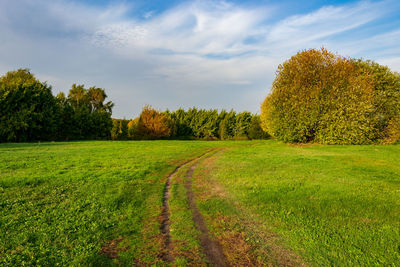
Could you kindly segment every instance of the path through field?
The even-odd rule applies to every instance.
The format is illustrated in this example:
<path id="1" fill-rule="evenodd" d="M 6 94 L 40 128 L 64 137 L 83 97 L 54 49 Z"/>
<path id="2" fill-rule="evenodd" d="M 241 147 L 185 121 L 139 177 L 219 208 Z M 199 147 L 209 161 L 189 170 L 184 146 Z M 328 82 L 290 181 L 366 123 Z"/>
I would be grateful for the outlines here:
<path id="1" fill-rule="evenodd" d="M 189 204 L 193 214 L 193 220 L 196 227 L 201 233 L 200 237 L 200 242 L 204 253 L 209 263 L 213 266 L 227 266 L 226 258 L 218 241 L 212 238 L 211 237 L 208 228 L 204 219 L 197 206 L 195 201 L 195 197 L 192 188 L 193 178 L 193 174 L 196 167 L 199 162 L 197 160 L 189 169 L 186 174 L 186 178 L 185 187 L 187 191 L 187 196 Z"/>
<path id="2" fill-rule="evenodd" d="M 170 224 L 170 216 L 169 201 L 171 193 L 170 192 L 171 181 L 178 172 L 181 169 L 193 163 L 186 172 L 186 178 L 185 187 L 187 191 L 187 197 L 188 203 L 193 214 L 193 221 L 196 228 L 202 233 L 199 237 L 200 242 L 208 263 L 213 266 L 227 266 L 226 258 L 218 241 L 211 237 L 204 219 L 202 215 L 197 207 L 192 189 L 192 181 L 194 170 L 202 157 L 210 157 L 216 151 L 213 149 L 208 152 L 193 159 L 190 159 L 176 168 L 167 178 L 165 185 L 165 189 L 163 197 L 163 205 L 161 217 L 161 225 L 160 229 L 163 236 L 163 250 L 161 254 L 162 259 L 167 262 L 173 262 L 175 258 L 171 255 Z"/>
<path id="3" fill-rule="evenodd" d="M 203 201 L 213 197 L 210 195 L 206 196 L 196 188 L 193 188 L 193 180 L 197 179 L 203 186 L 211 181 L 199 179 L 199 177 L 205 178 L 204 166 L 214 161 L 217 153 L 221 153 L 223 149 L 212 149 L 198 157 L 191 159 L 180 165 L 168 176 L 165 185 L 161 218 L 161 232 L 163 236 L 163 249 L 161 253 L 161 258 L 166 262 L 173 265 L 206 266 L 262 266 L 266 264 L 284 266 L 303 265 L 298 257 L 284 247 L 269 247 L 271 244 L 271 237 L 264 237 L 269 234 L 264 232 L 257 225 L 257 223 L 248 218 L 239 223 L 250 224 L 253 230 L 257 228 L 259 241 L 266 241 L 264 245 L 268 246 L 263 253 L 257 252 L 256 245 L 247 243 L 245 234 L 233 229 L 233 225 L 226 224 L 222 232 L 218 225 L 218 220 L 205 218 L 198 206 Z M 179 242 L 175 242 L 171 239 L 170 226 L 175 223 L 171 218 L 171 214 L 169 202 L 171 199 L 171 183 L 178 184 L 186 190 L 186 200 L 193 225 L 197 232 L 190 238 L 197 239 L 199 246 L 198 255 L 191 255 L 195 250 L 192 253 L 182 254 L 186 258 L 178 260 L 180 252 Z M 222 187 L 214 181 L 211 187 L 205 187 L 206 191 L 211 194 L 217 194 L 221 193 Z M 280 255 L 275 254 L 277 249 L 281 251 Z M 200 172 L 197 172 L 198 167 L 203 165 Z M 232 201 L 232 206 L 238 205 Z M 236 216 L 237 220 L 242 216 Z M 267 256 L 261 255 L 267 252 Z M 188 240 L 181 240 L 182 243 Z M 229 216 L 225 218 L 229 221 Z M 210 227 L 214 229 L 211 232 Z M 224 195 L 224 197 L 231 198 Z"/>
<path id="4" fill-rule="evenodd" d="M 183 168 L 187 165 L 194 161 L 196 161 L 201 158 L 205 154 L 203 154 L 193 159 L 190 159 L 180 165 L 168 176 L 166 181 L 165 186 L 163 197 L 163 204 L 161 216 L 161 224 L 160 229 L 163 236 L 163 250 L 161 254 L 162 259 L 167 262 L 172 262 L 173 258 L 170 253 L 171 249 L 170 234 L 170 210 L 169 205 L 170 193 L 170 189 L 171 181 L 178 171 Z M 192 196 L 192 201 L 194 206 L 194 201 Z"/>

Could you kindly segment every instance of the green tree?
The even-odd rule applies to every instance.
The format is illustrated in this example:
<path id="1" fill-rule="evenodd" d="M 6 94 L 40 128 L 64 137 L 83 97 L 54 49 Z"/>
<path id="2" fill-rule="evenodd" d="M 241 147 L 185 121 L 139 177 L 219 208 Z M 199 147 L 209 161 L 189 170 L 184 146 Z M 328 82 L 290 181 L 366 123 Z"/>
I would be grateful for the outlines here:
<path id="1" fill-rule="evenodd" d="M 233 139 L 231 138 L 233 138 L 235 134 L 236 118 L 236 112 L 232 110 L 230 112 L 226 113 L 222 120 L 220 121 L 219 128 L 219 136 L 221 140 Z"/>
<path id="2" fill-rule="evenodd" d="M 68 99 L 58 100 L 62 107 L 62 118 L 64 119 L 63 124 L 70 126 L 65 135 L 65 139 L 108 139 L 112 130 L 113 124 L 111 117 L 114 104 L 110 101 L 105 103 L 107 96 L 104 89 L 100 88 L 92 87 L 88 89 L 85 89 L 84 85 L 79 85 L 73 84 L 69 92 Z"/>
<path id="3" fill-rule="evenodd" d="M 128 140 L 129 130 L 128 128 L 129 120 L 123 119 L 112 119 L 113 126 L 111 130 L 111 139 L 114 140 Z"/>
<path id="4" fill-rule="evenodd" d="M 251 119 L 250 126 L 248 130 L 248 137 L 251 139 L 265 139 L 269 137 L 269 134 L 264 131 L 261 126 L 261 122 L 260 117 L 259 115 L 253 115 Z"/>
<path id="5" fill-rule="evenodd" d="M 127 125 L 128 131 L 128 139 L 136 139 L 137 129 L 139 118 L 135 118 L 135 119 L 129 121 Z"/>
<path id="6" fill-rule="evenodd" d="M 51 140 L 55 138 L 58 126 L 58 119 L 59 111 L 54 97 L 51 91 L 51 87 L 45 83 L 41 83 L 28 69 L 20 69 L 16 71 L 10 71 L 0 78 L 0 141 L 7 142 L 13 141 L 14 142 L 40 140 Z"/>
<path id="7" fill-rule="evenodd" d="M 250 127 L 251 121 L 252 116 L 250 112 L 241 112 L 236 115 L 236 121 L 234 131 L 234 136 L 238 138 L 248 138 L 248 132 Z"/>

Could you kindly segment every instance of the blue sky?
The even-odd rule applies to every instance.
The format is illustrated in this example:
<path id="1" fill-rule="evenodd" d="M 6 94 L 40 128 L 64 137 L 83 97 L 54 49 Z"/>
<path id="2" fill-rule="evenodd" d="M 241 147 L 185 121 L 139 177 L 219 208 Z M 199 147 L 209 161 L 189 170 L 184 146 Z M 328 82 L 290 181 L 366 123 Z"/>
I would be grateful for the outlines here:
<path id="1" fill-rule="evenodd" d="M 53 86 L 53 92 L 68 91 L 72 83 L 76 83 L 105 88 L 110 99 L 115 102 L 114 117 L 131 118 L 138 115 L 144 104 L 150 104 L 162 110 L 191 107 L 244 110 L 258 113 L 260 104 L 269 91 L 278 65 L 300 50 L 325 46 L 328 50 L 347 56 L 374 60 L 389 67 L 395 71 L 400 71 L 400 1 L 394 0 L 378 1 L 287 1 L 214 1 L 210 0 L 178 1 L 115 1 L 95 0 L 77 1 L 55 0 L 0 0 L 0 74 L 19 68 L 29 68 L 41 80 Z"/>

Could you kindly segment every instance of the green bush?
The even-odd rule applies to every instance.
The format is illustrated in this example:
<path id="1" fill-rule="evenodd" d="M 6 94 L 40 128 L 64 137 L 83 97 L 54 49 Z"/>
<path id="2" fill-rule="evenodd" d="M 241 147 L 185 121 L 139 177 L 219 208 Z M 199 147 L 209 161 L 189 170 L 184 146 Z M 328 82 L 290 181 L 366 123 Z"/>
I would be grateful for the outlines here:
<path id="1" fill-rule="evenodd" d="M 15 142 L 41 140 L 54 140 L 59 124 L 58 118 L 59 112 L 55 99 L 52 94 L 51 89 L 46 83 L 42 83 L 32 74 L 26 69 L 20 69 L 16 71 L 11 71 L 0 78 L 0 142 Z"/>

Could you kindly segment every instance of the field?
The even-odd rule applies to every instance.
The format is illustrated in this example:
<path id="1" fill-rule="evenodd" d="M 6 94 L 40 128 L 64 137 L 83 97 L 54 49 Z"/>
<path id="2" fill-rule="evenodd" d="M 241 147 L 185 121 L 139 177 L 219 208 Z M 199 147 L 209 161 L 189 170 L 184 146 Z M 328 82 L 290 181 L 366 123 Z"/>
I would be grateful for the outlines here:
<path id="1" fill-rule="evenodd" d="M 67 265 L 108 266 L 117 264 L 128 265 L 205 265 L 219 260 L 230 265 L 400 265 L 400 146 L 292 146 L 273 141 L 88 141 L 84 142 L 9 144 L 0 144 L 0 265 Z M 163 215 L 167 176 L 181 166 L 170 180 L 167 213 Z M 215 243 L 223 256 L 208 255 L 207 247 Z M 160 231 L 165 220 L 168 230 L 166 234 Z M 201 227 L 202 219 L 207 229 Z"/>

